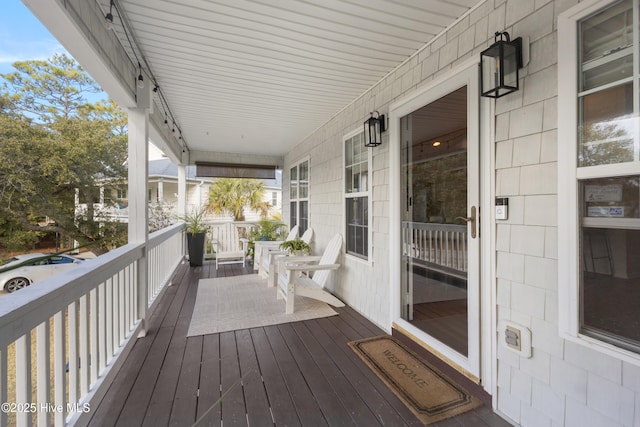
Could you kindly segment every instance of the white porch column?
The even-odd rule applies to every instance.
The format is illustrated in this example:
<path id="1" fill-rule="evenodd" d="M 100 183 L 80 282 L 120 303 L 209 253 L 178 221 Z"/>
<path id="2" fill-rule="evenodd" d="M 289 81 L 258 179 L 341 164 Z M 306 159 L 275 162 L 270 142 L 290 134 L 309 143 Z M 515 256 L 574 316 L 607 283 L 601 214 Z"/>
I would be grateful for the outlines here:
<path id="1" fill-rule="evenodd" d="M 128 192 L 129 208 L 128 243 L 143 243 L 146 248 L 137 268 L 137 307 L 138 315 L 142 322 L 142 335 L 146 330 L 147 304 L 148 300 L 147 289 L 147 260 L 146 245 L 148 241 L 148 205 L 147 201 L 148 185 L 148 152 L 149 130 L 149 117 L 151 110 L 151 89 L 149 84 L 137 89 L 137 108 L 128 109 Z"/>
<path id="2" fill-rule="evenodd" d="M 182 165 L 178 165 L 178 215 L 181 217 L 186 214 L 187 193 L 186 172 L 186 166 Z"/>

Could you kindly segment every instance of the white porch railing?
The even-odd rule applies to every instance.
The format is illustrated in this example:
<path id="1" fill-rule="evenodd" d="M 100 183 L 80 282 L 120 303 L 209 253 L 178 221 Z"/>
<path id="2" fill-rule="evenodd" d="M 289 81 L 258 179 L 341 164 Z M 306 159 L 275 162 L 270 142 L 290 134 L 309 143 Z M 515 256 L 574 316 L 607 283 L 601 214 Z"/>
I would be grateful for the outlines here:
<path id="1" fill-rule="evenodd" d="M 30 426 L 35 423 L 39 426 L 83 424 L 89 419 L 91 409 L 103 396 L 144 326 L 143 316 L 149 317 L 154 307 L 154 302 L 168 283 L 174 271 L 183 259 L 184 249 L 183 224 L 176 224 L 149 236 L 148 244 L 129 244 L 10 295 L 0 298 L 0 421 L 0 425 Z M 146 280 L 140 264 L 147 260 Z"/>
<path id="2" fill-rule="evenodd" d="M 428 267 L 440 269 L 449 273 L 459 273 L 466 275 L 468 268 L 467 245 L 467 225 L 461 225 L 407 222 L 402 222 L 402 231 L 403 253 Z"/>

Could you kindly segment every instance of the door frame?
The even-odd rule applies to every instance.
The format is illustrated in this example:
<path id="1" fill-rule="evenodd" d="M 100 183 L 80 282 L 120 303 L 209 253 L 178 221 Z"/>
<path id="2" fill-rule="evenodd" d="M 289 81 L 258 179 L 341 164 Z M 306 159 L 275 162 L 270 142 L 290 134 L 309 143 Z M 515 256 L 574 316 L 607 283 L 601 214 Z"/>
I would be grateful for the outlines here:
<path id="1" fill-rule="evenodd" d="M 405 96 L 390 105 L 389 113 L 390 221 L 389 281 L 390 285 L 390 321 L 389 330 L 396 329 L 408 336 L 477 383 L 481 384 L 490 394 L 494 394 L 496 350 L 495 328 L 496 322 L 496 289 L 490 284 L 495 282 L 495 225 L 493 208 L 494 190 L 494 172 L 495 145 L 489 142 L 494 140 L 494 125 L 491 119 L 494 115 L 494 102 L 480 97 L 479 82 L 479 63 L 476 58 L 465 62 L 416 91 Z M 475 121 L 478 125 L 477 136 L 479 148 L 478 159 L 479 195 L 475 204 L 479 210 L 478 231 L 481 237 L 478 252 L 478 264 L 475 268 L 478 273 L 479 286 L 476 307 L 468 309 L 478 321 L 478 332 L 473 343 L 474 337 L 469 337 L 469 357 L 465 357 L 436 341 L 401 317 L 401 191 L 400 118 L 432 102 L 465 85 L 468 87 L 468 99 L 467 120 L 470 125 Z"/>

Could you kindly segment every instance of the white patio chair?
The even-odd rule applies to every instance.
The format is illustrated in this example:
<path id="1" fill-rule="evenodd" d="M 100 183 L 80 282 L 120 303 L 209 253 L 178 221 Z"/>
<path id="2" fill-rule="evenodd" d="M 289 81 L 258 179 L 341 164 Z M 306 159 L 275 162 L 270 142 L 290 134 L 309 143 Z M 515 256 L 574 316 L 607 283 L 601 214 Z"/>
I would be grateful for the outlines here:
<path id="1" fill-rule="evenodd" d="M 282 257 L 278 259 L 278 267 L 283 269 L 285 274 L 279 273 L 278 298 L 286 298 L 286 314 L 293 313 L 295 309 L 294 304 L 296 295 L 304 296 L 325 302 L 336 307 L 343 307 L 345 304 L 324 288 L 332 270 L 338 269 L 341 265 L 336 263 L 342 247 L 342 236 L 338 233 L 329 242 L 322 256 Z M 304 271 L 313 272 L 313 276 L 309 277 L 299 274 Z"/>
<path id="2" fill-rule="evenodd" d="M 298 237 L 299 225 L 294 225 L 284 240 L 270 241 L 255 241 L 254 258 L 253 269 L 265 278 L 268 271 L 268 256 L 264 255 L 270 250 L 279 250 L 279 246 L 282 242 L 292 240 Z"/>
<path id="3" fill-rule="evenodd" d="M 272 287 L 276 286 L 277 278 L 278 274 L 277 261 L 280 257 L 287 256 L 289 252 L 279 249 L 269 249 L 264 255 L 263 264 L 267 274 L 268 280 L 268 287 Z M 313 229 L 310 226 L 303 234 L 300 239 L 310 245 L 313 239 L 314 233 Z"/>
<path id="4" fill-rule="evenodd" d="M 248 244 L 248 239 L 239 237 L 238 229 L 234 223 L 226 223 L 215 226 L 211 228 L 212 238 L 212 242 L 216 251 L 216 269 L 221 265 L 239 263 L 245 265 L 246 255 Z"/>

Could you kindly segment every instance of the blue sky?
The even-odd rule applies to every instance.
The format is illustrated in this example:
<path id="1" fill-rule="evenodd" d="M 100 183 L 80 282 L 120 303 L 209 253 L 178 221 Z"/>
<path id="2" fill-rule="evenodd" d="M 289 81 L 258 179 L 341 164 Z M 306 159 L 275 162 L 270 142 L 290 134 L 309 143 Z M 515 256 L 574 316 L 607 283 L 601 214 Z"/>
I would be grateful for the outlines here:
<path id="1" fill-rule="evenodd" d="M 26 6 L 19 0 L 3 0 L 2 8 L 0 12 L 0 73 L 8 73 L 14 71 L 12 64 L 17 61 L 32 59 L 46 59 L 57 53 L 67 52 L 62 46 L 32 14 Z"/>

